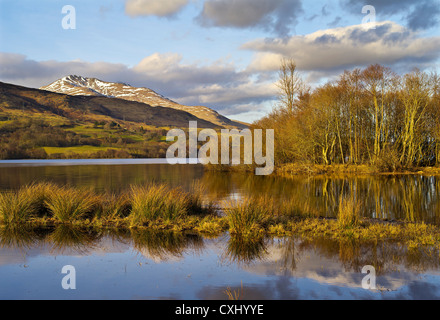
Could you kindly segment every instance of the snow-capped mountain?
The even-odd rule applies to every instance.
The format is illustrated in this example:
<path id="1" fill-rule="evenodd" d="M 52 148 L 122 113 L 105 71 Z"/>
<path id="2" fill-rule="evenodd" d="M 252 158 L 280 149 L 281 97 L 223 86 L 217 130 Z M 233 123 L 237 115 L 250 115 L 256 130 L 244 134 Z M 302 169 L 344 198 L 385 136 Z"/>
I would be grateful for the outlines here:
<path id="1" fill-rule="evenodd" d="M 225 127 L 236 127 L 241 128 L 246 127 L 242 124 L 231 120 L 221 115 L 215 111 L 207 107 L 199 106 L 187 106 L 179 104 L 147 88 L 137 88 L 124 83 L 107 82 L 94 78 L 90 78 L 73 75 L 69 75 L 50 84 L 39 89 L 43 90 L 77 96 L 102 96 L 110 98 L 115 98 L 144 103 L 154 107 L 160 106 L 185 111 L 201 119 L 206 120 L 217 125 Z"/>

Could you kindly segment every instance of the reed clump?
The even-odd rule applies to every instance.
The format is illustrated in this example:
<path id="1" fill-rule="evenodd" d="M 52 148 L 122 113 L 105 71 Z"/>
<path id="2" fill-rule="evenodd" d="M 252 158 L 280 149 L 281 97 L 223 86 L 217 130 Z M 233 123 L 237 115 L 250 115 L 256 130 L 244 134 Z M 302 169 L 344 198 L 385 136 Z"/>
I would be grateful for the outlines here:
<path id="1" fill-rule="evenodd" d="M 236 301 L 243 300 L 244 292 L 243 282 L 241 280 L 241 288 L 233 291 L 229 286 L 224 292 L 227 296 L 230 301 Z"/>
<path id="2" fill-rule="evenodd" d="M 207 190 L 206 186 L 202 183 L 198 182 L 193 182 L 191 185 L 190 191 L 188 195 L 188 208 L 192 215 L 202 215 L 204 216 L 209 215 L 213 215 L 216 211 L 214 202 L 209 200 L 205 199 L 205 195 L 207 194 Z"/>

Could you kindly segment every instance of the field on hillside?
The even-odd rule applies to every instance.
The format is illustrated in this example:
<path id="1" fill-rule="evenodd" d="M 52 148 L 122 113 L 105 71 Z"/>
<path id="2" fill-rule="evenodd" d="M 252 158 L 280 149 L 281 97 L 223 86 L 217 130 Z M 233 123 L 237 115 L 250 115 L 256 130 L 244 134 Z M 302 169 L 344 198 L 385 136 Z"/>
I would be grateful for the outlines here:
<path id="1" fill-rule="evenodd" d="M 166 141 L 166 133 L 169 129 L 127 122 L 103 121 L 85 122 L 72 120 L 43 113 L 29 113 L 19 110 L 7 110 L 8 112 L 0 111 L 0 159 L 67 159 L 90 158 L 163 158 L 169 145 Z"/>

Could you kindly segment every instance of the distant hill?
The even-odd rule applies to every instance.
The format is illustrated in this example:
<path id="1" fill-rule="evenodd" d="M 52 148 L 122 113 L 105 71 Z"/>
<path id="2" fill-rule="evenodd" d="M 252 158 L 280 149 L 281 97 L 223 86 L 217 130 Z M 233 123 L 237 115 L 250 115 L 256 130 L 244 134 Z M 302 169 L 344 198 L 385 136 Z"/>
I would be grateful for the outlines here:
<path id="1" fill-rule="evenodd" d="M 154 107 L 145 103 L 112 97 L 108 97 L 103 94 L 73 95 L 52 92 L 46 90 L 34 89 L 0 82 L 0 111 L 3 116 L 14 113 L 13 111 L 40 114 L 47 116 L 54 116 L 71 120 L 87 121 L 89 122 L 99 120 L 109 121 L 113 120 L 120 121 L 128 121 L 158 127 L 188 127 L 189 121 L 197 121 L 200 128 L 222 128 L 219 125 L 198 117 L 191 113 L 174 108 L 164 107 Z M 69 93 L 86 93 L 87 89 L 77 86 L 78 91 L 72 91 Z M 71 83 L 68 87 L 75 88 Z M 124 85 L 120 84 L 122 91 Z M 99 84 L 104 88 L 104 84 Z M 98 85 L 99 81 L 94 82 Z M 54 84 L 53 89 L 57 88 Z M 63 89 L 67 88 L 59 87 Z"/>
<path id="2" fill-rule="evenodd" d="M 179 104 L 147 88 L 137 88 L 124 83 L 107 82 L 94 78 L 88 78 L 80 76 L 70 75 L 54 82 L 39 89 L 74 96 L 85 96 L 106 98 L 119 99 L 146 104 L 152 107 L 162 107 L 186 112 L 200 119 L 204 120 L 217 126 L 227 128 L 244 128 L 247 126 L 240 122 L 233 121 L 221 115 L 217 112 L 207 107 L 199 106 L 187 106 Z M 105 104 L 112 104 L 109 101 Z M 117 104 L 120 105 L 119 101 Z"/>

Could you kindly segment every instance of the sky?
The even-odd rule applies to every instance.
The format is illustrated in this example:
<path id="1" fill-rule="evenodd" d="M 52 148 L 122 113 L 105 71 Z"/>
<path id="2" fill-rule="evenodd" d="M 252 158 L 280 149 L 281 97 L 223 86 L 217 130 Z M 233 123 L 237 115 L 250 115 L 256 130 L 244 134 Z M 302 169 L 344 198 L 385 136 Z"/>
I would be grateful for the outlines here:
<path id="1" fill-rule="evenodd" d="M 339 76 L 343 71 L 378 63 L 389 67 L 399 74 L 409 72 L 415 67 L 428 71 L 438 71 L 440 64 L 440 0 L 188 0 L 0 0 L 0 81 L 29 87 L 38 88 L 70 74 L 96 78 L 111 82 L 123 82 L 138 87 L 147 87 L 182 104 L 207 106 L 232 119 L 251 122 L 259 119 L 271 111 L 276 104 L 278 92 L 276 84 L 280 62 L 283 57 L 295 59 L 301 76 L 313 87 Z"/>

